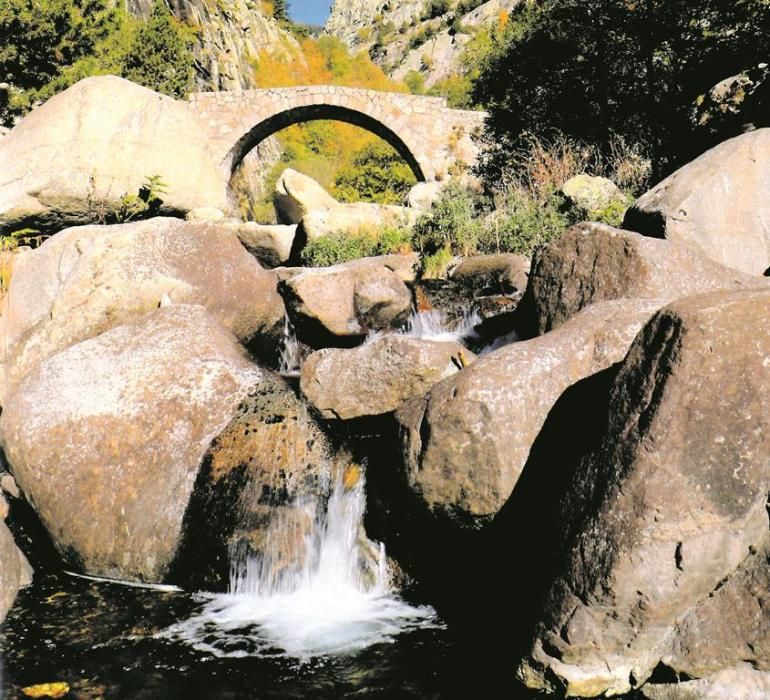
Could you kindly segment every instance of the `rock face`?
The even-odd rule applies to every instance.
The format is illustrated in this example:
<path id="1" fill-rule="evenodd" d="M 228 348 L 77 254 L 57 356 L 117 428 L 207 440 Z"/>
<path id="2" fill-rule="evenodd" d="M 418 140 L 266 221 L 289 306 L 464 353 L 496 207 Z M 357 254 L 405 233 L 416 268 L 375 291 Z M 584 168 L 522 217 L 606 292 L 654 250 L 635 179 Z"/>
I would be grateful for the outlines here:
<path id="1" fill-rule="evenodd" d="M 532 267 L 529 284 L 521 306 L 522 323 L 526 335 L 542 334 L 558 326 L 586 306 L 599 301 L 623 298 L 658 299 L 665 302 L 688 296 L 720 289 L 763 286 L 764 280 L 719 265 L 688 246 L 649 238 L 600 224 L 590 223 L 576 226 L 536 254 Z"/>
<path id="2" fill-rule="evenodd" d="M 525 464 L 531 448 L 553 406 L 566 389 L 580 380 L 604 370 L 623 359 L 637 332 L 661 304 L 651 300 L 622 300 L 594 305 L 554 331 L 536 339 L 512 344 L 490 353 L 456 375 L 437 384 L 426 397 L 407 402 L 395 414 L 402 428 L 404 461 L 407 481 L 419 499 L 435 515 L 448 518 L 458 527 L 477 528 L 486 524 L 504 504 L 510 495 Z"/>
<path id="3" fill-rule="evenodd" d="M 438 342 L 389 333 L 358 348 L 349 350 L 325 349 L 312 354 L 303 365 L 300 386 L 304 395 L 324 419 L 348 419 L 380 415 L 393 411 L 406 400 L 423 395 L 437 382 L 455 374 L 475 359 L 474 355 L 458 343 Z"/>
<path id="4" fill-rule="evenodd" d="M 33 571 L 23 554 L 17 547 L 10 531 L 4 522 L 9 508 L 1 492 L 0 494 L 0 625 L 12 605 L 19 589 L 31 583 Z"/>
<path id="5" fill-rule="evenodd" d="M 753 668 L 747 663 L 734 668 L 722 671 L 709 678 L 668 684 L 646 684 L 641 690 L 643 696 L 649 700 L 733 700 L 737 698 L 744 700 L 763 700 L 770 696 L 770 674 Z"/>
<path id="6" fill-rule="evenodd" d="M 28 373 L 9 400 L 0 420 L 3 448 L 18 484 L 33 504 L 69 567 L 94 575 L 151 582 L 162 581 L 178 547 L 183 518 L 200 462 L 213 438 L 225 428 L 248 391 L 262 377 L 260 370 L 246 360 L 233 337 L 200 306 L 177 305 L 163 308 L 51 356 Z"/>
<path id="7" fill-rule="evenodd" d="M 770 207 L 766 196 L 770 186 L 770 129 L 761 129 L 723 142 L 683 167 L 640 198 L 626 216 L 623 227 L 651 236 L 664 238 L 690 246 L 722 264 L 750 274 L 761 275 L 770 267 Z"/>
<path id="8" fill-rule="evenodd" d="M 396 80 L 402 80 L 412 70 L 422 74 L 426 86 L 430 87 L 440 80 L 462 71 L 460 59 L 464 48 L 476 31 L 485 26 L 493 25 L 501 21 L 501 12 L 506 12 L 518 5 L 520 0 L 491 0 L 475 3 L 477 7 L 469 11 L 458 11 L 458 2 L 448 3 L 447 8 L 433 17 L 425 0 L 407 0 L 395 3 L 384 0 L 335 0 L 325 28 L 326 32 L 337 36 L 355 50 L 368 50 L 374 61 Z M 458 23 L 462 30 L 456 30 Z"/>
<path id="9" fill-rule="evenodd" d="M 55 231 L 70 226 L 108 219 L 121 210 L 123 197 L 137 195 L 149 176 L 159 176 L 166 186 L 160 213 L 181 214 L 200 207 L 227 208 L 226 179 L 215 163 L 202 136 L 203 130 L 186 105 L 117 77 L 102 76 L 85 79 L 54 97 L 23 119 L 0 144 L 0 234 L 28 227 L 46 231 Z"/>
<path id="10" fill-rule="evenodd" d="M 171 0 L 168 4 L 174 15 L 180 20 L 196 28 L 196 42 L 193 48 L 196 59 L 196 80 L 199 90 L 238 90 L 256 87 L 253 80 L 254 71 L 250 62 L 262 50 L 282 51 L 291 56 L 298 47 L 296 39 L 279 25 L 260 3 L 253 3 L 243 0 Z M 152 6 L 152 0 L 128 0 L 126 9 L 134 15 L 148 17 Z"/>
<path id="11" fill-rule="evenodd" d="M 560 687 L 569 695 L 592 696 L 623 693 L 644 682 L 656 668 L 699 677 L 745 661 L 762 670 L 769 668 L 767 596 L 769 533 L 766 495 L 770 490 L 770 368 L 770 290 L 748 290 L 704 295 L 678 301 L 657 314 L 637 337 L 611 389 L 607 430 L 602 444 L 581 462 L 560 512 L 563 561 L 544 603 L 543 616 L 530 653 L 518 670 L 531 687 Z"/>
<path id="12" fill-rule="evenodd" d="M 261 381 L 250 389 L 229 424 L 212 443 L 205 455 L 185 518 L 184 541 L 175 565 L 175 581 L 184 586 L 206 590 L 226 590 L 229 581 L 232 559 L 253 556 L 271 556 L 266 550 L 268 531 L 280 521 L 285 521 L 293 536 L 287 537 L 282 553 L 282 562 L 265 562 L 277 576 L 302 560 L 304 535 L 313 523 L 304 506 L 307 500 L 328 495 L 334 474 L 345 466 L 309 413 L 306 405 L 282 379 L 266 374 Z"/>
<path id="13" fill-rule="evenodd" d="M 278 287 L 285 300 L 287 311 L 300 339 L 316 348 L 331 346 L 350 346 L 358 344 L 369 332 L 400 325 L 406 321 L 411 310 L 412 297 L 408 288 L 397 274 L 374 258 L 324 268 L 308 269 L 281 282 Z"/>
<path id="14" fill-rule="evenodd" d="M 215 318 L 245 343 L 280 334 L 285 313 L 274 275 L 264 270 L 243 248 L 229 227 L 213 224 L 191 224 L 175 219 L 160 218 L 124 225 L 79 227 L 60 232 L 34 251 L 18 258 L 1 320 L 6 350 L 5 381 L 11 388 L 23 375 L 43 359 L 61 350 L 165 304 L 191 303 L 205 306 Z"/>

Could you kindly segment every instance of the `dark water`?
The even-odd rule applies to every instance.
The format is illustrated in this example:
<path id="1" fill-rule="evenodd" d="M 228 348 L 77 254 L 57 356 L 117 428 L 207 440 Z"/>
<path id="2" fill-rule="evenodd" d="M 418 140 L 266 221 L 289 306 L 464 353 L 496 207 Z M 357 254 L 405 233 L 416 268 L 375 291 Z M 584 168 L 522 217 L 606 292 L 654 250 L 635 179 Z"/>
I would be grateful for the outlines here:
<path id="1" fill-rule="evenodd" d="M 301 663 L 277 656 L 269 658 L 217 658 L 180 643 L 156 638 L 158 632 L 199 612 L 204 603 L 185 593 L 140 589 L 64 576 L 44 579 L 21 593 L 0 634 L 3 698 L 22 698 L 21 688 L 46 682 L 65 682 L 72 688 L 66 698 L 81 699 L 111 698 L 154 699 L 314 698 L 482 698 L 503 697 L 515 700 L 540 697 L 517 686 L 510 669 L 484 663 L 482 640 L 459 640 L 451 628 L 414 630 L 399 636 L 396 642 L 376 645 L 354 654 Z"/>

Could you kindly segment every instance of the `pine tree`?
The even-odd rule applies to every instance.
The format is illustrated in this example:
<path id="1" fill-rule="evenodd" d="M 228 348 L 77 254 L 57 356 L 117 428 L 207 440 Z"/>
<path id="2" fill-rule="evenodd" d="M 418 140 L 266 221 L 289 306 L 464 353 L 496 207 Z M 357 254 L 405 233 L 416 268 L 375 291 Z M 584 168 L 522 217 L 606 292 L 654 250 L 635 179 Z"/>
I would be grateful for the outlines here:
<path id="1" fill-rule="evenodd" d="M 280 22 L 290 22 L 289 13 L 289 4 L 288 0 L 273 0 L 273 5 L 274 9 L 273 14 L 274 18 Z"/>
<path id="2" fill-rule="evenodd" d="M 126 55 L 123 68 L 123 75 L 128 79 L 157 91 L 175 97 L 184 97 L 192 88 L 194 59 L 190 47 L 190 43 L 162 0 L 156 0 L 146 23 L 138 32 Z"/>

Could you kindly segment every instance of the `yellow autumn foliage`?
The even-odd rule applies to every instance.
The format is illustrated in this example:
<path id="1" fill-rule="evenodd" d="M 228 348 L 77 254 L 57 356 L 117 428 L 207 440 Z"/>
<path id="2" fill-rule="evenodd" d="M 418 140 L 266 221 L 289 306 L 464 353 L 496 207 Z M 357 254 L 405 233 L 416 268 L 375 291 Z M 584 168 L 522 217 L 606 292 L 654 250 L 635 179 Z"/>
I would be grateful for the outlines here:
<path id="1" fill-rule="evenodd" d="M 372 61 L 366 52 L 351 54 L 343 42 L 332 36 L 303 38 L 299 43 L 299 52 L 289 44 L 273 49 L 265 49 L 251 59 L 255 86 L 261 88 L 289 87 L 324 84 L 396 92 L 409 92 L 403 83 L 394 82 Z M 315 179 L 334 195 L 336 182 L 340 173 L 353 167 L 356 156 L 381 139 L 370 132 L 350 124 L 337 121 L 319 120 L 289 126 L 277 135 L 284 149 L 283 157 L 268 178 L 265 202 L 244 213 L 263 222 L 274 183 L 285 167 L 291 167 Z M 386 193 L 385 198 L 392 201 L 392 193 Z"/>

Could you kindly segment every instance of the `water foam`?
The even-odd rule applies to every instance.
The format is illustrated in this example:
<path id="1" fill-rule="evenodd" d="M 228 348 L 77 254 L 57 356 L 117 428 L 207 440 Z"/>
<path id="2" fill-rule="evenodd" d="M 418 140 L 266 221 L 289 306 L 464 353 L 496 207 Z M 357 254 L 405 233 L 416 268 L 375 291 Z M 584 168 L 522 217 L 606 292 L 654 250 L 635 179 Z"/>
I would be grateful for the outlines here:
<path id="1" fill-rule="evenodd" d="M 205 605 L 199 614 L 164 631 L 162 637 L 187 643 L 198 650 L 219 657 L 286 657 L 304 662 L 317 657 L 353 653 L 375 644 L 392 642 L 399 635 L 410 630 L 441 626 L 432 607 L 410 605 L 398 596 L 389 584 L 384 546 L 374 548 L 372 566 L 362 566 L 362 549 L 373 545 L 362 537 L 362 520 L 365 504 L 363 477 L 353 488 L 346 488 L 342 475 L 312 533 L 306 537 L 305 552 L 301 566 L 277 576 L 268 556 L 252 556 L 236 562 L 231 577 L 231 594 L 216 596 L 202 596 Z M 307 503 L 300 507 L 312 509 L 315 504 Z"/>

